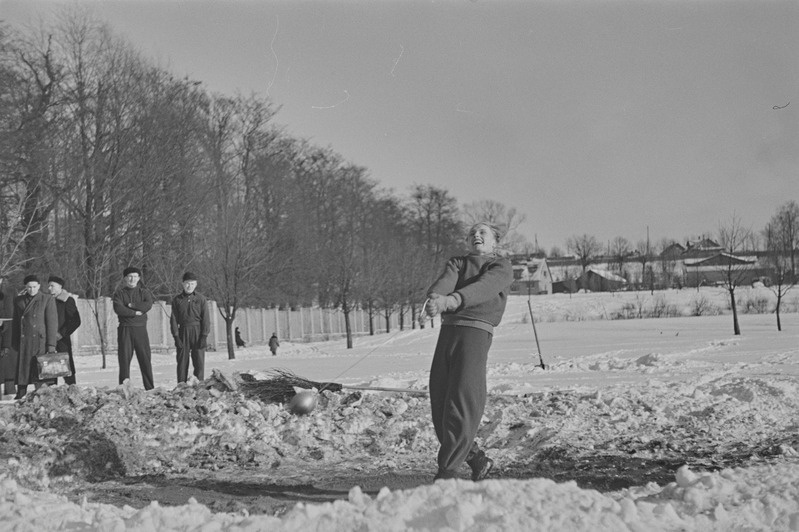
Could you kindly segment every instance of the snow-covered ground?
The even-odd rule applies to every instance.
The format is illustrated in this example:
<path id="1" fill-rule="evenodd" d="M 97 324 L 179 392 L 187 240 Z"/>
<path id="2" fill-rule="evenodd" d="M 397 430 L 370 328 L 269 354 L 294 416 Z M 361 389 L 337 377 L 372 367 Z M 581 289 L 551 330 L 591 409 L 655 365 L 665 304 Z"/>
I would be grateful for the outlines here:
<path id="1" fill-rule="evenodd" d="M 799 313 L 783 313 L 783 332 L 777 332 L 774 314 L 740 314 L 741 336 L 733 336 L 730 314 L 690 317 L 698 292 L 686 290 L 666 294 L 680 317 L 615 320 L 602 319 L 652 306 L 658 293 L 537 296 L 532 301 L 546 371 L 541 369 L 525 297 L 512 297 L 503 324 L 497 329 L 489 359 L 488 383 L 492 395 L 480 435 L 484 447 L 497 463 L 496 477 L 476 484 L 464 479 L 432 482 L 435 446 L 424 397 L 382 392 L 368 393 L 358 401 L 392 413 L 383 424 L 395 423 L 393 431 L 379 432 L 385 439 L 401 430 L 405 444 L 387 445 L 368 459 L 386 468 L 404 468 L 406 460 L 429 459 L 430 482 L 411 489 L 371 491 L 354 484 L 346 500 L 320 504 L 300 503 L 281 515 L 251 515 L 247 512 L 215 512 L 200 503 L 170 506 L 154 501 L 143 509 L 84 501 L 81 505 L 57 494 L 56 481 L 41 477 L 35 487 L 23 486 L 19 474 L 25 463 L 9 460 L 8 472 L 0 474 L 0 530 L 691 530 L 799 530 Z M 237 359 L 230 362 L 224 352 L 207 354 L 207 375 L 215 369 L 226 375 L 282 367 L 309 379 L 371 386 L 424 388 L 438 328 L 427 328 L 356 339 L 356 348 L 347 351 L 341 340 L 314 344 L 283 344 L 276 358 L 264 346 L 237 350 Z M 311 438 L 317 447 L 311 474 L 344 467 L 358 456 L 347 452 L 364 417 L 353 417 L 348 430 L 338 429 L 357 405 L 344 406 L 330 395 L 308 416 L 298 418 L 275 406 L 261 408 L 250 399 L 227 399 L 236 417 L 225 418 L 225 430 L 239 432 L 238 441 L 274 439 L 276 449 L 291 433 L 298 448 Z M 77 382 L 87 390 L 72 402 L 88 401 L 93 388 L 108 388 L 135 402 L 168 395 L 175 385 L 173 356 L 155 357 L 155 384 L 163 389 L 147 394 L 116 387 L 115 359 L 101 371 L 99 357 L 80 357 Z M 35 415 L 47 416 L 46 394 L 37 413 L 35 405 L 4 405 L 0 418 L 0 431 L 25 433 L 28 446 L 48 437 L 47 431 L 29 426 Z M 603 470 L 608 479 L 594 478 L 601 491 L 579 486 L 575 481 L 555 482 L 552 478 L 571 478 L 568 470 L 539 479 L 519 472 L 542 471 L 554 463 L 589 471 L 599 456 L 614 467 Z M 629 468 L 672 463 L 672 476 L 660 483 L 623 484 Z M 174 432 L 197 447 L 200 436 L 188 425 L 182 429 L 176 413 Z M 724 313 L 724 293 L 706 289 L 700 294 Z M 30 408 L 27 423 L 9 415 L 10 410 Z M 142 473 L 156 472 L 163 464 L 141 461 Z M 132 366 L 132 388 L 142 387 L 135 360 Z M 259 409 L 260 424 L 239 422 Z M 169 446 L 172 441 L 165 436 L 153 445 Z M 343 413 L 343 421 L 335 425 L 330 419 Z"/>

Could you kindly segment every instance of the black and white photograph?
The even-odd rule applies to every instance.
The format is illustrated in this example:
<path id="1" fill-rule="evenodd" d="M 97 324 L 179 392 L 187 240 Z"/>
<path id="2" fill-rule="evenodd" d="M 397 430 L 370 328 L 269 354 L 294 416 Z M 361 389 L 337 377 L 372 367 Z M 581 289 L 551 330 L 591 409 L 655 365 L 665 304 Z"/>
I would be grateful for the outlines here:
<path id="1" fill-rule="evenodd" d="M 230 531 L 753 531 L 799 531 L 799 1 L 783 0 L 0 0 L 0 530 Z"/>

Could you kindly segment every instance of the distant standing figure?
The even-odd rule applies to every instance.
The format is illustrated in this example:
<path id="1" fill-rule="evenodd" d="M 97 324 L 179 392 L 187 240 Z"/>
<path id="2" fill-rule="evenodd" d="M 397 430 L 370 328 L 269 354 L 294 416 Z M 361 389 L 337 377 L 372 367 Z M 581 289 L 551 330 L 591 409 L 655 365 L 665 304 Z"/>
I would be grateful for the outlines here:
<path id="1" fill-rule="evenodd" d="M 513 279 L 511 262 L 495 253 L 495 248 L 500 239 L 499 230 L 491 224 L 482 221 L 471 227 L 466 239 L 470 250 L 468 254 L 449 259 L 442 273 L 429 289 L 426 310 L 430 317 L 441 314 L 441 326 L 429 376 L 430 401 L 434 428 L 440 444 L 436 479 L 448 479 L 457 477 L 457 470 L 465 460 L 472 469 L 472 481 L 483 480 L 493 468 L 493 461 L 480 449 L 474 440 L 483 414 L 487 397 L 486 373 L 488 352 L 492 342 L 494 328 L 498 325 L 504 313 L 508 292 Z"/>
<path id="2" fill-rule="evenodd" d="M 270 338 L 269 341 L 269 348 L 273 356 L 276 356 L 277 352 L 277 348 L 280 346 L 279 341 L 276 335 L 276 333 L 273 333 Z"/>
<path id="3" fill-rule="evenodd" d="M 17 360 L 17 352 L 12 347 L 12 321 L 14 309 L 14 299 L 15 295 L 7 279 L 0 277 L 0 384 L 3 388 L 2 391 L 3 399 L 13 399 L 13 396 L 16 392 L 15 379 Z"/>
<path id="4" fill-rule="evenodd" d="M 210 318 L 207 311 L 207 299 L 200 293 L 196 291 L 198 281 L 196 276 L 190 272 L 186 272 L 182 277 L 183 292 L 172 299 L 170 325 L 176 348 L 177 370 L 177 383 L 186 382 L 188 377 L 189 359 L 193 367 L 193 375 L 199 380 L 204 380 L 204 367 L 205 351 L 207 347 L 207 339 L 210 329 Z"/>
<path id="5" fill-rule="evenodd" d="M 54 297 L 58 316 L 58 327 L 56 348 L 59 353 L 68 353 L 69 357 L 69 365 L 72 374 L 64 379 L 65 384 L 76 384 L 76 373 L 71 338 L 71 334 L 76 331 L 81 324 L 81 319 L 77 307 L 75 296 L 64 290 L 65 282 L 63 278 L 53 275 L 48 278 L 48 292 Z"/>
<path id="6" fill-rule="evenodd" d="M 244 340 L 242 339 L 240 331 L 238 327 L 236 327 L 235 330 L 235 341 L 237 346 L 242 348 L 246 347 Z"/>
<path id="7" fill-rule="evenodd" d="M 130 378 L 130 366 L 134 351 L 139 365 L 145 390 L 149 390 L 154 388 L 149 338 L 146 327 L 147 321 L 147 313 L 153 306 L 153 297 L 150 292 L 139 285 L 142 271 L 135 267 L 127 267 L 123 272 L 123 287 L 117 290 L 113 296 L 113 308 L 119 319 L 118 342 L 119 384 Z"/>
<path id="8" fill-rule="evenodd" d="M 25 290 L 14 300 L 14 315 L 12 325 L 12 346 L 18 353 L 16 376 L 17 393 L 14 399 L 20 399 L 26 395 L 28 386 L 32 382 L 38 389 L 43 383 L 55 384 L 54 380 L 40 381 L 38 375 L 38 369 L 34 359 L 38 355 L 56 352 L 58 324 L 58 316 L 54 298 L 40 291 L 40 283 L 37 276 L 29 275 L 24 278 Z"/>

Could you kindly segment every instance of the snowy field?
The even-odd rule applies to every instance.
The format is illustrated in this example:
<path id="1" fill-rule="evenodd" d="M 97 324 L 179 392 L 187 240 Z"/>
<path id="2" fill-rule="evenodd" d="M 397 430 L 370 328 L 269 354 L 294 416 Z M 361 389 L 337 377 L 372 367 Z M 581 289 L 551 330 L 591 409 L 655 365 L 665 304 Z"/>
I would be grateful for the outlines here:
<path id="1" fill-rule="evenodd" d="M 189 470 L 205 442 L 228 442 L 226 449 L 246 448 L 256 461 L 279 450 L 279 469 L 303 477 L 363 470 L 367 476 L 335 502 L 297 504 L 278 514 L 215 510 L 192 499 L 186 504 L 153 503 L 139 508 L 65 496 L 71 475 L 54 478 L 52 463 L 66 452 L 55 451 L 48 470 L 29 459 L 4 457 L 10 466 L 0 476 L 0 530 L 616 530 L 799 530 L 799 319 L 794 292 L 790 294 L 778 333 L 774 314 L 743 313 L 739 317 L 742 334 L 734 337 L 723 291 L 708 289 L 654 293 L 535 296 L 532 301 L 546 371 L 541 369 L 525 297 L 512 297 L 502 325 L 497 329 L 489 358 L 488 382 L 491 396 L 479 437 L 496 464 L 496 474 L 486 481 L 451 480 L 431 483 L 435 468 L 435 444 L 424 395 L 372 392 L 350 395 L 325 393 L 310 416 L 294 417 L 278 405 L 263 405 L 236 392 L 205 394 L 204 417 L 218 419 L 220 426 L 174 415 L 172 425 L 149 445 L 162 453 L 126 463 L 128 475 Z M 276 358 L 264 346 L 237 350 L 237 360 L 228 361 L 225 352 L 207 354 L 207 377 L 214 369 L 231 378 L 238 372 L 260 373 L 279 366 L 309 379 L 355 385 L 424 389 L 438 329 L 429 327 L 357 339 L 355 349 L 345 350 L 342 340 L 312 344 L 283 344 Z M 116 397 L 113 408 L 98 408 L 110 420 L 130 402 L 169 401 L 170 396 L 205 393 L 202 383 L 175 388 L 174 357 L 163 355 L 154 358 L 156 391 L 143 394 L 136 361 L 132 368 L 132 386 L 117 387 L 115 360 L 101 370 L 99 357 L 78 358 L 78 392 L 61 386 L 0 410 L 0 439 L 19 441 L 19 449 L 54 447 L 55 429 L 41 426 L 64 413 L 52 405 L 66 397 L 76 406 Z M 406 489 L 381 488 L 378 473 L 407 469 L 417 470 L 424 480 Z M 673 306 L 669 319 L 607 319 L 637 313 L 644 315 L 664 303 Z M 108 421 L 102 427 L 110 439 L 126 430 Z M 769 293 L 760 289 L 738 295 L 755 302 Z M 364 433 L 376 435 L 369 447 L 359 447 Z M 181 446 L 185 451 L 169 454 L 165 449 Z M 704 316 L 690 316 L 699 305 Z"/>

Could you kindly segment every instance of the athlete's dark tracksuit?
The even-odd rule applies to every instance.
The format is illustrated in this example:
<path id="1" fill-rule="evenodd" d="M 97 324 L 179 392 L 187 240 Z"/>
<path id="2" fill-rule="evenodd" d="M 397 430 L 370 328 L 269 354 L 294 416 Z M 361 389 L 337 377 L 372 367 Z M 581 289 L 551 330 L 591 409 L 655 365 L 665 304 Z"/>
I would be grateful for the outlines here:
<path id="1" fill-rule="evenodd" d="M 428 294 L 452 295 L 461 301 L 455 311 L 446 311 L 441 314 L 442 324 L 431 368 L 429 386 L 434 427 L 441 446 L 438 454 L 439 478 L 455 478 L 457 469 L 465 462 L 475 457 L 480 450 L 474 440 L 486 404 L 486 374 L 487 356 L 492 340 L 494 327 L 498 325 L 505 310 L 507 294 L 513 278 L 512 267 L 508 259 L 492 255 L 469 255 L 450 259 L 441 275 L 428 290 Z"/>
<path id="2" fill-rule="evenodd" d="M 113 308 L 119 319 L 118 340 L 119 384 L 130 377 L 130 366 L 133 354 L 135 352 L 140 369 L 145 390 L 154 389 L 154 384 L 151 361 L 151 352 L 148 333 L 146 328 L 147 320 L 147 313 L 153 306 L 153 297 L 149 291 L 137 285 L 134 289 L 126 286 L 118 290 L 113 297 Z M 136 316 L 136 311 L 142 312 Z"/>
<path id="3" fill-rule="evenodd" d="M 210 319 L 207 309 L 207 299 L 201 294 L 195 291 L 189 295 L 185 291 L 174 297 L 172 302 L 170 324 L 177 350 L 176 356 L 177 366 L 177 382 L 186 382 L 188 375 L 189 359 L 192 363 L 194 376 L 200 380 L 204 380 L 204 361 L 208 335 L 210 331 Z"/>

